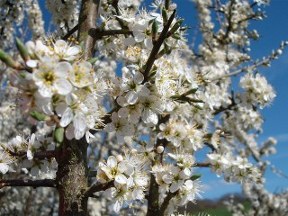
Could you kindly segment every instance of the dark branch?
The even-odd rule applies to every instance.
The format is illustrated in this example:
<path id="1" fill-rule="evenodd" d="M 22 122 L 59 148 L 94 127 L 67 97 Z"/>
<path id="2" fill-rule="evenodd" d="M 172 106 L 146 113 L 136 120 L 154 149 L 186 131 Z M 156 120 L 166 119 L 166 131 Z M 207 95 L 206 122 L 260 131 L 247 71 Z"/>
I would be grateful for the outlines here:
<path id="1" fill-rule="evenodd" d="M 95 29 L 91 29 L 90 32 L 89 32 L 91 36 L 97 39 L 100 39 L 105 36 L 110 36 L 119 35 L 123 34 L 121 35 L 132 35 L 132 31 L 126 29 L 112 30 L 103 30 Z"/>
<path id="2" fill-rule="evenodd" d="M 165 211 L 167 208 L 171 199 L 177 195 L 177 191 L 173 193 L 171 193 L 169 192 L 167 196 L 165 198 L 160 208 L 160 212 L 159 212 L 160 214 L 158 215 L 164 215 Z"/>
<path id="3" fill-rule="evenodd" d="M 84 196 L 87 197 L 93 196 L 94 193 L 106 190 L 110 188 L 114 185 L 114 181 L 112 181 L 102 184 L 95 184 L 90 187 L 85 193 Z"/>
<path id="4" fill-rule="evenodd" d="M 199 162 L 200 163 L 196 163 L 192 166 L 197 167 L 209 167 L 212 165 L 210 163 L 206 162 L 201 163 Z"/>
<path id="5" fill-rule="evenodd" d="M 144 78 L 143 83 L 147 82 L 148 80 L 149 75 L 151 68 L 152 68 L 155 61 L 157 57 L 157 55 L 164 41 L 167 37 L 167 34 L 172 23 L 174 19 L 176 14 L 176 10 L 175 9 L 173 13 L 170 17 L 168 21 L 164 27 L 158 39 L 155 43 L 148 59 L 146 64 L 144 74 L 143 72 Z"/>
<path id="6" fill-rule="evenodd" d="M 56 187 L 56 181 L 52 179 L 34 180 L 16 179 L 1 179 L 0 182 L 0 189 L 4 187 L 11 186 L 16 186 L 33 187 L 33 188 L 40 187 Z"/>
<path id="7" fill-rule="evenodd" d="M 49 159 L 55 157 L 56 157 L 56 151 L 52 150 L 51 151 L 35 152 L 34 154 L 34 158 L 42 160 L 46 158 Z M 16 152 L 9 151 L 9 154 L 12 156 L 17 157 L 21 157 L 26 156 L 27 153 L 25 152 L 20 152 L 14 153 Z"/>
<path id="8" fill-rule="evenodd" d="M 71 36 L 78 30 L 79 26 L 79 24 L 76 25 L 69 31 L 68 32 L 65 36 L 62 37 L 63 40 L 66 40 Z"/>

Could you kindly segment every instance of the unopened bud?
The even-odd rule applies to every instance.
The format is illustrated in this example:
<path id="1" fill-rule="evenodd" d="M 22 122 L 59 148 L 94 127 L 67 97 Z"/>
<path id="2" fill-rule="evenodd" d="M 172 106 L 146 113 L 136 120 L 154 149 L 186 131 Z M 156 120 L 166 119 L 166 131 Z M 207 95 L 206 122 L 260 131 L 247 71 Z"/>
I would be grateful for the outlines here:
<path id="1" fill-rule="evenodd" d="M 124 161 L 123 160 L 123 156 L 121 155 L 117 155 L 116 158 L 118 162 Z"/>
<path id="2" fill-rule="evenodd" d="M 158 146 L 157 149 L 157 153 L 159 154 L 163 153 L 164 149 L 164 147 L 162 146 Z"/>

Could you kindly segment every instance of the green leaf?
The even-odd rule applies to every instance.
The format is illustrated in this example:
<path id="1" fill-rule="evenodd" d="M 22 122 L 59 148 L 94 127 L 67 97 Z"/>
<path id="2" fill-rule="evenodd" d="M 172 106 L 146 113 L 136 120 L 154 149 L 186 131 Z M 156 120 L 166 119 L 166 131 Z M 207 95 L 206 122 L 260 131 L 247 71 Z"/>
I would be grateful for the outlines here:
<path id="1" fill-rule="evenodd" d="M 44 121 L 45 120 L 47 116 L 44 114 L 37 111 L 31 111 L 30 114 L 30 116 L 39 121 Z"/>
<path id="2" fill-rule="evenodd" d="M 168 19 L 168 15 L 166 10 L 164 8 L 162 11 L 162 16 L 164 23 L 167 23 Z"/>
<path id="3" fill-rule="evenodd" d="M 184 20 L 182 19 L 181 19 L 177 21 L 171 29 L 169 33 L 171 35 L 175 33 L 180 27 L 182 24 Z"/>
<path id="4" fill-rule="evenodd" d="M 25 46 L 19 38 L 16 38 L 16 45 L 19 52 L 24 61 L 26 61 L 30 59 L 30 58 L 27 48 Z"/>
<path id="5" fill-rule="evenodd" d="M 158 32 L 158 25 L 155 19 L 152 24 L 152 37 L 156 37 L 156 36 Z"/>
<path id="6" fill-rule="evenodd" d="M 9 55 L 1 49 L 0 50 L 0 60 L 6 64 L 8 66 L 15 69 L 19 69 L 20 67 L 19 63 L 15 62 L 10 55 Z"/>
<path id="7" fill-rule="evenodd" d="M 64 128 L 60 127 L 58 128 L 56 128 L 54 132 L 54 138 L 57 143 L 62 143 L 64 139 Z"/>
<path id="8" fill-rule="evenodd" d="M 186 96 L 191 94 L 195 94 L 197 92 L 198 88 L 193 88 L 195 89 L 190 89 L 190 90 L 183 94 L 183 96 Z"/>
<path id="9" fill-rule="evenodd" d="M 87 61 L 90 62 L 92 64 L 93 64 L 99 59 L 96 57 L 94 58 L 92 58 Z"/>
<path id="10" fill-rule="evenodd" d="M 201 174 L 196 174 L 192 176 L 191 179 L 193 181 L 194 181 L 200 178 L 201 176 Z"/>

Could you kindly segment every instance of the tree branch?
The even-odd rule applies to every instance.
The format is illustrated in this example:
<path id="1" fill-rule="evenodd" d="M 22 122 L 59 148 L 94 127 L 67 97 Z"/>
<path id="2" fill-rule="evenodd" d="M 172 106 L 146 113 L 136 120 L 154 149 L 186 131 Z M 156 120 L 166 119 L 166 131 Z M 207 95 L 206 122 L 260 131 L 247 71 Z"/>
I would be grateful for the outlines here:
<path id="1" fill-rule="evenodd" d="M 4 187 L 11 186 L 20 186 L 29 187 L 29 186 L 34 188 L 39 187 L 56 187 L 56 181 L 52 179 L 34 180 L 16 179 L 1 179 L 0 182 L 0 189 Z"/>
<path id="2" fill-rule="evenodd" d="M 52 150 L 51 151 L 35 152 L 33 157 L 38 159 L 42 160 L 46 158 L 49 159 L 55 157 L 56 157 L 56 151 Z M 9 151 L 9 154 L 12 156 L 17 157 L 21 157 L 26 156 L 27 153 L 25 152 L 20 152 L 14 153 L 16 152 Z"/>
<path id="3" fill-rule="evenodd" d="M 94 193 L 106 190 L 112 187 L 113 185 L 114 187 L 114 181 L 112 181 L 102 184 L 95 184 L 93 185 L 89 188 L 88 189 L 84 194 L 85 197 L 88 197 L 93 196 Z"/>
<path id="4" fill-rule="evenodd" d="M 164 41 L 167 37 L 167 34 L 172 23 L 174 19 L 176 14 L 176 10 L 174 10 L 172 15 L 170 17 L 168 21 L 164 27 L 158 39 L 155 43 L 153 47 L 149 57 L 145 66 L 144 74 L 143 72 L 144 78 L 143 83 L 147 82 L 148 81 L 149 73 L 157 57 L 157 55 Z"/>
<path id="5" fill-rule="evenodd" d="M 173 193 L 169 192 L 167 196 L 165 198 L 160 208 L 159 215 L 162 215 L 160 216 L 164 215 L 165 211 L 167 208 L 171 199 L 176 196 L 178 191 L 177 191 Z"/>
<path id="6" fill-rule="evenodd" d="M 130 35 L 128 34 L 132 35 L 132 31 L 131 31 L 128 29 L 111 30 L 103 30 L 95 29 L 91 29 L 90 33 L 92 37 L 95 37 L 95 39 L 100 39 L 105 36 L 110 36 L 123 34 L 126 35 Z"/>
<path id="7" fill-rule="evenodd" d="M 94 52 L 94 48 L 96 40 L 96 38 L 91 36 L 90 33 L 91 29 L 96 29 L 96 21 L 98 14 L 98 9 L 100 2 L 100 0 L 83 0 L 81 6 L 79 21 L 83 19 L 83 22 L 79 22 L 79 27 L 78 38 L 79 42 L 83 42 L 85 52 L 84 53 L 84 59 L 88 59 L 92 57 Z"/>
<path id="8" fill-rule="evenodd" d="M 192 166 L 197 167 L 209 167 L 212 165 L 208 162 L 201 162 L 203 163 L 200 162 L 198 163 L 196 163 Z"/>

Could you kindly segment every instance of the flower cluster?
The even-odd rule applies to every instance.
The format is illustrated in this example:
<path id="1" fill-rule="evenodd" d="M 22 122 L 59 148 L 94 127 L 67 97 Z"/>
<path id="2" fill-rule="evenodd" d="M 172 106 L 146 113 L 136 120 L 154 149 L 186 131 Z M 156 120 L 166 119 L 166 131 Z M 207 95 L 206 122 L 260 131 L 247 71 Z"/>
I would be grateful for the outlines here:
<path id="1" fill-rule="evenodd" d="M 262 189 L 265 167 L 269 165 L 262 157 L 274 153 L 276 141 L 271 138 L 259 145 L 257 141 L 258 132 L 262 132 L 263 118 L 259 110 L 273 101 L 275 93 L 272 87 L 260 73 L 255 73 L 260 66 L 266 66 L 280 55 L 288 43 L 282 43 L 279 49 L 261 61 L 252 62 L 249 55 L 250 41 L 260 38 L 257 31 L 249 28 L 249 20 L 263 18 L 260 5 L 268 1 L 233 0 L 229 1 L 194 0 L 199 19 L 200 39 L 196 38 L 197 47 L 190 47 L 185 36 L 186 28 L 176 12 L 178 6 L 170 1 L 159 0 L 153 1 L 151 10 L 140 9 L 141 0 L 107 0 L 99 1 L 99 18 L 89 32 L 82 32 L 91 24 L 77 18 L 80 10 L 98 1 L 81 1 L 86 4 L 80 7 L 80 1 L 72 0 L 59 1 L 47 0 L 46 5 L 51 12 L 57 30 L 52 38 L 40 38 L 44 29 L 40 6 L 33 0 L 26 2 L 8 0 L 14 4 L 0 3 L 0 11 L 9 12 L 3 33 L 0 37 L 11 34 L 8 30 L 12 28 L 11 16 L 18 16 L 17 24 L 22 22 L 22 5 L 29 5 L 31 12 L 28 19 L 34 40 L 24 44 L 16 38 L 16 45 L 20 55 L 12 56 L 0 49 L 0 58 L 8 67 L 4 85 L 6 90 L 18 98 L 14 116 L 10 108 L 15 102 L 1 95 L 1 130 L 10 130 L 0 134 L 0 174 L 26 174 L 30 177 L 55 179 L 56 185 L 60 185 L 75 173 L 74 163 L 93 173 L 98 172 L 88 182 L 86 172 L 77 172 L 78 179 L 85 179 L 83 190 L 75 197 L 69 195 L 69 199 L 81 199 L 100 189 L 105 189 L 105 193 L 99 193 L 99 199 L 90 202 L 96 205 L 90 208 L 94 215 L 114 214 L 106 206 L 113 202 L 113 211 L 118 213 L 123 210 L 125 215 L 134 215 L 147 210 L 149 215 L 169 215 L 175 212 L 176 207 L 185 205 L 189 202 L 195 202 L 201 192 L 200 175 L 194 172 L 194 167 L 208 167 L 227 180 L 241 183 L 249 197 L 267 205 L 281 215 L 286 209 L 278 206 L 287 204 L 282 197 L 278 199 Z M 198 150 L 208 148 L 207 162 L 197 157 Z M 21 136 L 13 136 L 19 127 L 22 132 Z M 70 37 L 75 31 L 80 41 Z M 238 80 L 242 91 L 234 86 Z M 62 170 L 69 172 L 63 180 Z M 232 77 L 247 73 L 238 79 Z M 148 208 L 142 207 L 142 203 L 148 203 Z M 87 47 L 91 40 L 95 46 Z M 93 186 L 86 184 L 96 180 Z M 86 17 L 81 10 L 80 17 Z M 19 121 L 25 122 L 20 126 Z"/>
<path id="2" fill-rule="evenodd" d="M 218 175 L 223 174 L 225 179 L 228 181 L 241 182 L 257 182 L 261 181 L 261 175 L 259 170 L 250 163 L 248 161 L 246 158 L 242 158 L 238 155 L 236 158 L 231 155 L 227 154 L 223 154 L 223 155 L 215 153 L 212 153 L 207 155 L 208 159 L 211 164 L 212 168 Z"/>
<path id="3" fill-rule="evenodd" d="M 113 181 L 113 187 L 109 189 L 106 193 L 108 197 L 116 200 L 114 207 L 114 211 L 119 212 L 125 201 L 127 203 L 136 200 L 143 200 L 145 196 L 144 191 L 146 191 L 148 186 L 149 180 L 147 173 L 142 171 L 143 167 L 143 160 L 136 154 L 132 155 L 128 155 L 124 158 L 120 155 L 116 156 L 118 157 L 111 156 L 108 158 L 106 163 L 99 162 L 99 167 L 97 173 L 97 180 L 102 183 Z"/>
<path id="4" fill-rule="evenodd" d="M 16 74 L 11 74 L 11 82 L 14 82 L 22 92 L 23 101 L 20 103 L 25 103 L 25 111 L 33 112 L 36 119 L 49 122 L 59 127 L 66 128 L 66 137 L 69 139 L 75 138 L 80 139 L 86 134 L 87 140 L 91 136 L 88 130 L 96 128 L 97 123 L 101 123 L 101 118 L 104 113 L 104 109 L 98 105 L 101 103 L 101 96 L 105 89 L 105 85 L 101 84 L 103 80 L 98 81 L 98 77 L 93 73 L 93 67 L 91 63 L 81 59 L 81 48 L 77 45 L 72 45 L 62 40 L 58 40 L 48 45 L 39 40 L 35 42 L 29 41 L 26 45 L 29 55 L 29 59 L 25 62 L 32 72 L 24 72 Z M 97 85 L 100 85 L 104 88 L 100 89 Z M 17 80 L 14 80 L 15 76 L 17 76 Z"/>

